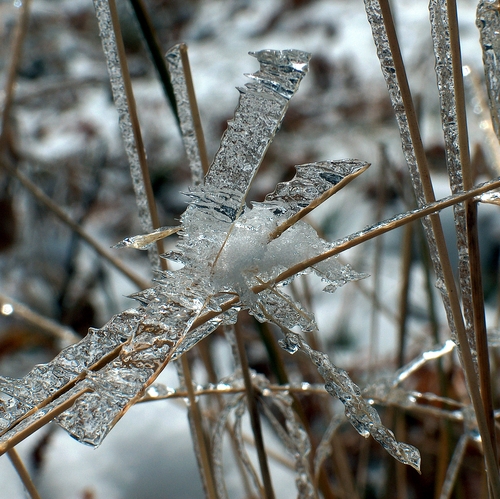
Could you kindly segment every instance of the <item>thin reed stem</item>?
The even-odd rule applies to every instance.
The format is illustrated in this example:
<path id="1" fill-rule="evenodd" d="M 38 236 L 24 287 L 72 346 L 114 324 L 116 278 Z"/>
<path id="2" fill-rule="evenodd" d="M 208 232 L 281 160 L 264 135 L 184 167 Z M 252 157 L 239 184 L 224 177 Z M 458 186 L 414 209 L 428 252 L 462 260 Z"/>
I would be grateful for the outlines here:
<path id="1" fill-rule="evenodd" d="M 257 395 L 255 392 L 251 378 L 245 347 L 243 339 L 242 331 L 236 331 L 236 335 L 237 345 L 245 387 L 247 404 L 252 430 L 255 440 L 255 446 L 257 453 L 261 474 L 265 499 L 274 499 L 275 496 L 267 459 L 267 455 L 264 444 L 260 419 L 257 403 Z"/>
<path id="2" fill-rule="evenodd" d="M 0 294 L 0 314 L 8 315 L 3 311 L 4 307 L 10 305 L 13 311 L 8 313 L 14 313 L 20 318 L 34 326 L 45 334 L 55 338 L 65 345 L 77 342 L 81 339 L 71 328 L 61 325 L 57 322 L 41 315 L 25 305 L 1 293 Z"/>
<path id="3" fill-rule="evenodd" d="M 24 174 L 12 165 L 10 161 L 5 156 L 0 158 L 0 167 L 4 168 L 8 173 L 14 177 L 35 197 L 38 202 L 44 206 L 80 237 L 103 258 L 124 275 L 140 289 L 144 289 L 150 286 L 150 282 L 137 274 L 126 266 L 126 265 L 110 253 L 108 249 L 104 247 L 95 239 L 91 236 L 78 224 L 74 221 L 51 199 L 34 183 Z"/>
<path id="4" fill-rule="evenodd" d="M 12 447 L 7 453 L 9 458 L 17 472 L 23 483 L 31 499 L 42 499 L 38 492 L 22 460 L 17 451 Z"/>
<path id="5" fill-rule="evenodd" d="M 2 106 L 2 114 L 0 126 L 0 150 L 4 150 L 7 142 L 9 131 L 9 122 L 14 99 L 15 85 L 17 78 L 17 72 L 20 62 L 25 38 L 28 28 L 31 6 L 31 0 L 26 0 L 22 2 L 21 11 L 14 35 L 12 46 L 10 63 L 8 67 L 3 99 Z"/>

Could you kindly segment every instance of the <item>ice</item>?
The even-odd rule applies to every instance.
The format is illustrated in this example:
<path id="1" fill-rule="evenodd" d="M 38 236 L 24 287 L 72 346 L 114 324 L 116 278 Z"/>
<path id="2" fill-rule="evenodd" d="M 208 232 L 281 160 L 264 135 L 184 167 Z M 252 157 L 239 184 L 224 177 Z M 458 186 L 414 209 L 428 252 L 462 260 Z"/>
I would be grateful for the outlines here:
<path id="1" fill-rule="evenodd" d="M 290 331 L 285 331 L 285 339 L 280 341 L 280 345 L 287 351 L 294 351 L 301 350 L 310 357 L 325 382 L 325 388 L 333 396 L 337 398 L 345 405 L 345 415 L 353 427 L 365 438 L 370 435 L 386 449 L 389 454 L 402 463 L 409 465 L 420 471 L 420 452 L 414 447 L 404 443 L 397 442 L 393 433 L 382 425 L 379 415 L 361 395 L 359 387 L 351 380 L 346 371 L 335 366 L 326 355 L 313 349 L 297 334 Z"/>
<path id="2" fill-rule="evenodd" d="M 184 146 L 190 167 L 193 185 L 199 185 L 203 183 L 203 179 L 204 173 L 200 153 L 200 147 L 204 148 L 204 144 L 199 144 L 199 140 L 196 131 L 192 110 L 196 103 L 192 103 L 186 81 L 182 53 L 187 48 L 182 44 L 178 44 L 170 49 L 166 55 L 166 58 L 169 65 L 170 78 L 174 92 L 177 108 L 177 112 L 180 124 Z"/>
<path id="3" fill-rule="evenodd" d="M 434 201 L 434 196 L 431 185 L 426 190 L 421 178 L 428 178 L 428 170 L 423 152 L 420 134 L 415 128 L 411 132 L 407 110 L 414 109 L 410 97 L 405 74 L 400 73 L 404 71 L 396 71 L 395 57 L 400 57 L 399 47 L 392 47 L 389 38 L 381 8 L 378 0 L 365 0 L 365 8 L 372 32 L 378 55 L 399 129 L 403 152 L 409 171 L 417 203 L 420 207 Z M 437 220 L 434 226 L 429 218 L 423 218 L 422 222 L 429 248 L 432 263 L 437 280 L 445 282 L 441 259 L 445 255 L 440 255 L 434 232 L 436 228 L 441 230 Z M 448 321 L 452 335 L 456 338 L 456 328 L 448 290 L 445 288 L 442 297 Z M 403 84 L 407 90 L 406 103 L 403 98 L 402 89 Z M 420 166 L 416 154 L 417 148 L 420 152 Z M 425 167 L 425 171 L 420 174 L 419 167 Z"/>
<path id="4" fill-rule="evenodd" d="M 313 208 L 365 170 L 369 164 L 356 160 L 327 161 L 298 166 L 295 178 L 282 184 L 263 202 L 246 206 L 246 194 L 263 156 L 281 123 L 289 102 L 306 72 L 309 54 L 293 50 L 280 51 L 266 50 L 254 54 L 260 64 L 260 70 L 251 75 L 253 82 L 242 89 L 239 103 L 204 182 L 188 193 L 191 200 L 177 228 L 162 228 L 147 234 L 126 239 L 117 246 L 143 248 L 161 238 L 178 231 L 180 238 L 175 250 L 167 255 L 185 266 L 179 270 L 158 272 L 157 286 L 132 295 L 141 306 L 118 314 L 100 329 L 92 329 L 82 341 L 63 350 L 51 363 L 37 366 L 21 380 L 0 379 L 0 390 L 10 398 L 2 407 L 12 407 L 9 418 L 2 418 L 2 438 L 6 443 L 20 430 L 29 432 L 47 411 L 63 407 L 56 421 L 81 442 L 97 446 L 132 405 L 142 398 L 168 363 L 177 359 L 220 326 L 235 324 L 239 310 L 244 308 L 260 320 L 273 322 L 286 329 L 299 328 L 305 332 L 317 330 L 314 316 L 284 291 L 284 283 L 272 283 L 282 271 L 331 249 L 333 245 L 321 239 L 313 228 L 294 216 Z M 121 86 L 121 73 L 117 64 L 116 45 L 107 6 L 96 1 L 103 42 L 110 62 L 113 86 Z M 311 268 L 327 283 L 327 291 L 364 276 L 330 258 Z M 126 124 L 130 120 L 122 91 L 116 93 L 121 119 Z M 298 486 L 306 495 L 307 481 L 299 479 Z M 299 436 L 300 430 L 290 419 L 290 430 Z M 347 387 L 337 395 L 348 405 L 346 391 Z M 302 465 L 298 466 L 298 476 L 308 476 Z M 362 434 L 365 430 L 356 419 L 351 419 Z M 374 420 L 373 409 L 368 407 L 365 412 Z"/>
<path id="5" fill-rule="evenodd" d="M 499 66 L 500 40 L 498 35 L 500 30 L 500 13 L 498 7 L 497 2 L 490 0 L 481 0 L 478 5 L 476 23 L 480 32 L 480 36 L 483 52 L 483 60 L 489 99 L 489 104 L 493 126 L 498 139 L 500 140 L 500 70 Z"/>
<path id="6" fill-rule="evenodd" d="M 322 438 L 316 450 L 314 460 L 314 474 L 316 481 L 319 479 L 320 470 L 322 466 L 324 461 L 332 454 L 333 448 L 331 442 L 335 435 L 335 433 L 345 419 L 344 415 L 335 415 L 331 420 L 329 425 Z"/>
<path id="7" fill-rule="evenodd" d="M 104 0 L 93 0 L 103 49 L 106 59 L 114 102 L 119 116 L 119 125 L 129 163 L 132 181 L 135 193 L 139 217 L 143 230 L 148 233 L 153 231 L 153 224 L 146 191 L 143 167 L 140 162 L 145 163 L 145 153 L 139 129 L 133 123 L 130 113 L 135 111 L 135 105 L 131 89 L 127 90 L 123 75 L 122 62 L 120 57 L 112 18 L 108 1 Z M 160 269 L 158 253 L 156 246 L 152 245 L 148 251 L 153 268 Z"/>
<path id="8" fill-rule="evenodd" d="M 462 66 L 460 58 L 452 53 L 449 19 L 449 15 L 455 14 L 448 11 L 448 4 L 439 0 L 431 0 L 429 7 L 430 11 L 431 30 L 436 63 L 435 68 L 437 78 L 441 109 L 441 119 L 444 135 L 446 155 L 446 162 L 451 190 L 455 194 L 470 188 L 471 178 L 465 185 L 463 169 L 469 167 L 468 143 L 460 144 L 460 136 L 467 136 L 465 117 L 458 114 L 457 107 L 457 100 L 461 96 L 455 94 L 460 82 L 455 79 L 454 72 L 454 65 Z M 472 291 L 469 264 L 469 249 L 466 221 L 466 213 L 464 203 L 458 203 L 453 206 L 459 261 L 458 267 L 459 273 L 459 279 L 466 332 L 470 350 L 474 352 L 476 348 L 475 335 L 473 329 L 473 316 Z M 473 360 L 477 368 L 477 358 L 473 355 Z"/>
<path id="9" fill-rule="evenodd" d="M 215 190 L 224 189 L 232 189 L 240 194 L 240 200 L 243 201 L 253 178 L 284 117 L 290 99 L 297 90 L 300 83 L 307 71 L 310 54 L 295 50 L 276 51 L 272 50 L 264 50 L 250 54 L 260 62 L 260 70 L 249 77 L 255 80 L 241 89 L 239 103 L 233 120 L 228 122 L 228 127 L 222 138 L 220 147 L 205 179 L 205 186 Z"/>
<path id="10" fill-rule="evenodd" d="M 306 499 L 312 499 L 317 497 L 314 490 L 309 461 L 310 443 L 307 434 L 298 420 L 298 416 L 292 408 L 293 398 L 286 392 L 273 393 L 270 389 L 269 381 L 263 376 L 252 372 L 251 379 L 258 392 L 262 394 L 260 401 L 265 416 L 273 428 L 276 435 L 284 445 L 287 452 L 293 459 L 298 497 Z M 238 454 L 256 490 L 262 491 L 257 474 L 249 458 L 242 436 L 242 419 L 246 412 L 246 405 L 245 394 L 236 394 L 229 398 L 219 415 L 218 420 L 213 432 L 213 453 L 214 471 L 219 497 L 228 498 L 224 482 L 222 451 L 222 441 L 225 429 L 229 428 Z M 225 379 L 224 383 L 236 387 L 244 385 L 241 371 L 237 371 L 230 377 Z M 231 414 L 235 421 L 231 424 Z"/>
<path id="11" fill-rule="evenodd" d="M 115 245 L 114 248 L 118 249 L 125 248 L 132 248 L 144 250 L 148 249 L 153 246 L 155 242 L 159 240 L 167 237 L 179 231 L 181 227 L 161 227 L 147 234 L 128 237 L 123 240 Z"/>

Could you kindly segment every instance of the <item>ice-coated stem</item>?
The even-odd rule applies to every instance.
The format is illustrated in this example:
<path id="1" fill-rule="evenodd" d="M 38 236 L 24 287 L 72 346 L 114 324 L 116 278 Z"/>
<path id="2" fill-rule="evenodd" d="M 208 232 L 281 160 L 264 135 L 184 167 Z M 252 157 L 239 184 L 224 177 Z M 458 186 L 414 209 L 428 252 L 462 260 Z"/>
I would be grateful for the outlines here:
<path id="1" fill-rule="evenodd" d="M 175 97 L 182 136 L 184 146 L 188 160 L 192 178 L 192 184 L 195 186 L 202 184 L 204 177 L 208 170 L 208 161 L 204 137 L 192 80 L 191 72 L 187 52 L 187 46 L 184 44 L 178 44 L 171 48 L 165 56 L 169 65 L 169 71 Z"/>
<path id="2" fill-rule="evenodd" d="M 441 109 L 441 119 L 444 136 L 446 155 L 446 162 L 451 190 L 453 194 L 468 189 L 472 186 L 470 167 L 469 149 L 462 75 L 460 49 L 458 41 L 458 27 L 450 14 L 446 0 L 431 0 L 429 5 L 431 28 L 435 58 L 435 65 Z M 464 203 L 458 203 L 453 207 L 459 260 L 459 277 L 466 331 L 474 361 L 476 363 L 476 343 L 472 329 L 473 319 L 473 312 L 468 250 L 466 222 L 466 211 Z"/>
<path id="3" fill-rule="evenodd" d="M 410 171 L 418 203 L 421 207 L 425 202 L 434 202 L 434 195 L 408 83 L 390 7 L 388 0 L 365 0 L 366 11 L 372 30 L 382 68 L 398 123 L 404 152 Z M 452 336 L 459 346 L 470 394 L 478 422 L 479 430 L 483 440 L 485 462 L 489 471 L 490 482 L 492 485 L 493 497 L 500 497 L 500 482 L 491 441 L 489 427 L 482 404 L 472 355 L 464 323 L 457 291 L 440 221 L 438 217 L 430 217 L 430 224 L 423 220 L 429 245 L 431 256 L 445 307 Z"/>
<path id="4" fill-rule="evenodd" d="M 137 115 L 135 100 L 129 75 L 127 63 L 118 17 L 115 0 L 93 0 L 103 48 L 106 59 L 115 106 L 118 112 L 120 129 L 129 163 L 132 181 L 135 193 L 139 216 L 143 231 L 149 233 L 159 226 L 155 203 L 149 177 L 145 151 Z M 158 271 L 161 267 L 158 254 L 163 252 L 162 241 L 157 241 L 157 246 L 152 246 L 148 251 L 152 267 Z"/>
<path id="5" fill-rule="evenodd" d="M 221 145 L 205 178 L 205 186 L 214 190 L 230 190 L 234 192 L 235 210 L 240 211 L 253 178 L 284 117 L 290 100 L 298 88 L 301 81 L 307 72 L 310 54 L 295 50 L 263 50 L 252 54 L 260 63 L 260 70 L 248 76 L 254 80 L 240 89 L 240 99 L 233 119 L 228 122 L 228 127 L 221 140 Z M 244 132 L 251 129 L 251 133 Z"/>
<path id="6" fill-rule="evenodd" d="M 280 345 L 287 351 L 292 354 L 300 350 L 310 357 L 325 382 L 325 388 L 333 396 L 339 399 L 345 405 L 345 414 L 352 426 L 365 438 L 371 435 L 391 455 L 400 462 L 411 466 L 419 472 L 421 460 L 419 450 L 408 444 L 397 442 L 393 433 L 382 425 L 379 415 L 362 397 L 359 387 L 351 380 L 346 371 L 333 365 L 327 355 L 313 349 L 305 342 L 301 336 L 283 328 L 285 339 L 280 341 Z"/>
<path id="7" fill-rule="evenodd" d="M 498 140 L 500 140 L 500 37 L 497 35 L 500 30 L 500 5 L 498 0 L 481 0 L 478 5 L 477 10 L 476 24 L 479 29 L 481 42 L 483 53 L 483 61 L 489 99 L 489 106 L 494 129 Z"/>

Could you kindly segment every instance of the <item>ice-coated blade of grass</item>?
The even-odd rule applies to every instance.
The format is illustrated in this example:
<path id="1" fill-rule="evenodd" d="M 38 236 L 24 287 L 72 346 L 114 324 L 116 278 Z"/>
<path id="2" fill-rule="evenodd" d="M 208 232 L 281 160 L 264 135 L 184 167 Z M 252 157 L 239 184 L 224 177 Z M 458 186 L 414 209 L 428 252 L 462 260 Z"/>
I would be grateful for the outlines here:
<path id="1" fill-rule="evenodd" d="M 458 106 L 456 88 L 459 84 L 462 90 L 461 95 L 463 99 L 463 81 L 460 73 L 459 80 L 455 78 L 454 64 L 458 64 L 461 72 L 461 60 L 455 61 L 457 54 L 453 54 L 449 20 L 449 14 L 447 2 L 440 0 L 431 0 L 429 5 L 432 37 L 436 62 L 435 66 L 441 109 L 441 119 L 444 136 L 447 169 L 452 193 L 457 193 L 471 187 L 469 149 L 468 141 L 461 143 L 462 136 L 467 138 L 467 131 L 464 106 L 461 106 L 461 113 L 458 112 Z M 453 207 L 457 240 L 458 255 L 459 261 L 458 267 L 462 304 L 469 347 L 477 370 L 477 361 L 476 344 L 473 328 L 474 319 L 473 314 L 471 279 L 469 264 L 470 259 L 466 221 L 466 211 L 464 203 L 458 203 Z"/>
<path id="2" fill-rule="evenodd" d="M 155 230 L 148 234 L 134 236 L 125 238 L 125 239 L 113 246 L 113 248 L 119 249 L 124 248 L 132 248 L 144 250 L 148 249 L 149 247 L 157 241 L 180 231 L 182 227 L 178 226 L 174 227 L 161 227 Z"/>
<path id="3" fill-rule="evenodd" d="M 410 92 L 389 5 L 386 0 L 365 0 L 365 8 L 372 32 L 378 55 L 399 129 L 403 151 L 408 167 L 418 206 L 434 201 L 435 197 L 430 179 L 427 162 L 416 118 L 415 111 Z M 456 299 L 455 311 L 460 313 L 453 313 L 450 293 L 456 296 L 451 268 L 443 268 L 443 259 L 448 259 L 446 248 L 440 248 L 438 243 L 445 244 L 441 226 L 438 218 L 422 220 L 436 277 L 438 288 L 441 292 L 452 334 L 456 335 L 455 321 L 461 319 L 460 308 Z M 438 230 L 439 239 L 435 239 Z"/>
<path id="4" fill-rule="evenodd" d="M 389 454 L 402 463 L 411 466 L 420 472 L 420 453 L 416 448 L 408 444 L 397 442 L 393 433 L 383 425 L 377 412 L 361 395 L 359 387 L 351 380 L 346 371 L 334 366 L 326 354 L 314 350 L 297 334 L 284 329 L 285 339 L 280 341 L 281 347 L 292 354 L 300 350 L 310 357 L 324 380 L 326 390 L 333 396 L 337 398 L 344 404 L 346 417 L 355 429 L 365 438 L 371 435 Z"/>
<path id="5" fill-rule="evenodd" d="M 254 81 L 240 88 L 240 97 L 233 121 L 229 121 L 227 130 L 223 134 L 220 147 L 205 179 L 205 186 L 213 190 L 229 190 L 234 192 L 233 203 L 236 211 L 235 216 L 239 214 L 252 180 L 285 115 L 290 100 L 296 92 L 301 81 L 307 72 L 310 54 L 296 50 L 275 51 L 270 49 L 251 53 L 260 63 L 260 70 L 248 76 Z M 250 129 L 252 133 L 244 133 Z"/>
<path id="6" fill-rule="evenodd" d="M 142 306 L 119 314 L 99 330 L 91 330 L 83 341 L 64 350 L 50 363 L 36 367 L 21 380 L 3 380 L 2 391 L 12 396 L 8 403 L 14 408 L 13 415 L 4 426 L 0 442 L 11 442 L 17 430 L 37 424 L 38 418 L 45 418 L 45 407 L 55 408 L 76 398 L 74 405 L 57 419 L 59 423 L 82 442 L 97 446 L 125 412 L 137 401 L 170 361 L 177 359 L 220 325 L 233 323 L 241 305 L 259 316 L 261 308 L 267 309 L 271 321 L 275 316 L 288 327 L 301 326 L 305 331 L 315 327 L 313 317 L 290 298 L 272 287 L 256 297 L 251 287 L 278 274 L 284 268 L 330 247 L 308 224 L 297 222 L 278 238 L 269 241 L 269 232 L 301 207 L 300 201 L 307 207 L 319 204 L 325 192 L 330 194 L 366 169 L 366 164 L 352 160 L 299 167 L 300 176 L 287 185 L 309 185 L 319 197 L 317 203 L 311 194 L 294 199 L 275 195 L 271 202 L 258 204 L 243 213 L 246 193 L 265 152 L 282 120 L 288 104 L 305 72 L 309 55 L 298 51 L 267 51 L 256 53 L 262 68 L 251 77 L 255 80 L 241 91 L 240 102 L 201 191 L 190 193 L 194 200 L 182 217 L 182 232 L 175 256 L 185 267 L 176 272 L 164 272 L 158 286 L 133 294 Z M 113 85 L 118 85 L 121 79 L 116 50 L 109 9 L 99 5 L 100 20 L 104 41 L 111 68 L 119 74 Z M 360 276 L 333 261 L 326 265 L 318 265 L 317 271 L 332 289 Z M 177 229 L 161 230 L 125 241 L 122 245 L 143 246 Z M 233 303 L 224 311 L 221 307 L 229 296 L 236 296 L 242 303 Z M 124 119 L 128 124 L 127 106 L 121 101 Z M 207 310 L 217 312 L 211 317 L 202 317 Z M 124 99 L 124 93 L 115 97 Z"/>
<path id="7" fill-rule="evenodd" d="M 500 140 L 500 39 L 498 35 L 500 28 L 500 9 L 497 1 L 489 0 L 481 0 L 478 5 L 477 12 L 476 23 L 479 29 L 483 55 L 483 60 L 489 100 L 489 104 L 493 126 L 498 139 Z"/>
<path id="8" fill-rule="evenodd" d="M 273 239 L 280 236 L 286 229 L 301 219 L 363 172 L 369 167 L 369 163 L 348 159 L 335 161 L 325 161 L 296 166 L 296 175 L 292 180 L 278 184 L 274 192 L 266 196 L 266 204 L 274 204 L 276 208 L 282 210 L 282 215 L 288 218 L 284 221 L 270 234 L 269 239 Z"/>
<path id="9" fill-rule="evenodd" d="M 170 77 L 175 97 L 177 109 L 177 114 L 179 119 L 183 142 L 191 172 L 192 181 L 192 185 L 196 186 L 203 183 L 204 176 L 208 168 L 208 163 L 206 152 L 204 137 L 202 131 L 198 109 L 194 93 L 189 65 L 187 57 L 187 48 L 185 44 L 178 44 L 171 48 L 166 55 Z"/>
<path id="10" fill-rule="evenodd" d="M 136 110 L 135 101 L 129 76 L 123 43 L 114 0 L 93 0 L 104 54 L 106 59 L 113 97 L 118 114 L 121 133 L 129 163 L 139 217 L 143 231 L 150 233 L 159 225 L 157 221 L 155 204 L 149 178 L 149 173 L 146 162 L 146 156 Z M 161 269 L 158 253 L 163 250 L 151 245 L 148 252 L 153 269 Z"/>
<path id="11" fill-rule="evenodd" d="M 434 196 L 410 91 L 388 0 L 365 0 L 366 9 L 380 61 L 398 123 L 404 152 L 410 171 L 418 203 L 433 201 Z M 429 221 L 424 221 L 424 226 L 437 279 L 437 287 L 441 292 L 453 340 L 458 344 L 470 394 L 478 422 L 479 430 L 483 439 L 484 455 L 494 498 L 500 497 L 500 483 L 494 450 L 492 445 L 490 428 L 480 395 L 476 372 L 457 292 L 440 222 L 437 217 L 431 217 Z M 453 54 L 452 67 L 455 86 L 457 83 L 458 63 L 460 56 L 459 52 Z M 467 146 L 466 128 L 462 128 L 458 140 L 460 149 Z M 437 40 L 439 54 L 443 39 Z M 456 36 L 458 30 L 455 17 L 454 27 Z M 461 162 L 467 153 L 461 152 Z"/>

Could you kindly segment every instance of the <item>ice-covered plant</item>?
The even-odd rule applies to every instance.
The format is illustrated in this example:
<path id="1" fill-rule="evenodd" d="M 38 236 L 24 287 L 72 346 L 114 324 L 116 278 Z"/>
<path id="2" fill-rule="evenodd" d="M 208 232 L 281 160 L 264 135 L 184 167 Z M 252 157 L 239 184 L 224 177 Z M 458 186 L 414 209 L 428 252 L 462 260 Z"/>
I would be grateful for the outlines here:
<path id="1" fill-rule="evenodd" d="M 251 182 L 283 118 L 289 102 L 307 71 L 309 54 L 294 50 L 281 51 L 265 50 L 254 54 L 260 64 L 260 71 L 251 75 L 253 82 L 242 88 L 238 108 L 223 137 L 220 148 L 203 182 L 188 193 L 192 199 L 177 228 L 163 228 L 150 235 L 126 239 L 120 246 L 147 247 L 153 240 L 179 230 L 181 237 L 176 249 L 165 256 L 184 265 L 180 270 L 162 272 L 155 287 L 137 293 L 133 296 L 141 305 L 117 315 L 101 329 L 92 329 L 82 341 L 66 348 L 49 364 L 37 366 L 21 380 L 1 378 L 1 390 L 11 398 L 2 403 L 2 442 L 8 442 L 48 413 L 71 403 L 55 420 L 81 442 L 98 445 L 129 407 L 138 401 L 168 363 L 175 360 L 220 326 L 235 324 L 239 310 L 246 309 L 260 321 L 274 322 L 286 333 L 283 346 L 292 354 L 300 348 L 309 355 L 327 384 L 326 389 L 345 403 L 346 414 L 356 429 L 364 436 L 372 435 L 397 459 L 419 469 L 419 455 L 417 449 L 405 444 L 398 444 L 391 432 L 383 427 L 375 410 L 363 400 L 359 388 L 323 354 L 313 350 L 291 330 L 297 326 L 304 333 L 317 329 L 313 316 L 283 290 L 294 276 L 283 279 L 282 273 L 304 261 L 328 251 L 333 246 L 320 238 L 312 227 L 300 219 L 366 169 L 369 164 L 355 160 L 328 161 L 297 166 L 297 174 L 291 181 L 280 184 L 263 202 L 246 206 L 246 197 Z M 338 287 L 361 276 L 332 257 L 308 267 L 326 282 L 326 291 L 332 292 Z"/>
<path id="2" fill-rule="evenodd" d="M 0 377 L 0 453 L 11 451 L 17 443 L 53 419 L 80 441 L 97 447 L 133 404 L 169 393 L 155 381 L 169 362 L 178 361 L 181 387 L 187 393 L 195 446 L 207 497 L 225 497 L 222 451 L 224 431 L 229 433 L 243 468 L 261 495 L 274 496 L 268 480 L 256 402 L 291 457 L 299 498 L 319 497 L 315 487 L 326 456 L 332 453 L 330 442 L 342 418 L 333 416 L 312 460 L 309 455 L 312 445 L 291 392 L 293 385 L 272 386 L 267 378 L 250 370 L 241 351 L 241 337 L 236 329 L 239 311 L 246 310 L 260 322 L 274 324 L 284 333 L 279 345 L 289 353 L 303 352 L 324 380 L 324 387 L 305 387 L 328 392 L 344 404 L 344 416 L 363 437 L 371 436 L 399 461 L 420 470 L 420 452 L 413 446 L 398 442 L 392 432 L 384 426 L 373 404 L 422 409 L 417 402 L 427 398 L 443 404 L 458 403 L 455 411 L 427 406 L 423 410 L 464 424 L 464 431 L 449 466 L 440 497 L 449 497 L 468 440 L 481 441 L 492 497 L 500 498 L 489 376 L 488 345 L 478 266 L 476 205 L 479 200 L 498 202 L 495 197 L 477 197 L 500 185 L 498 178 L 473 188 L 465 115 L 465 103 L 455 2 L 440 0 L 430 1 L 430 17 L 448 172 L 452 196 L 436 202 L 404 66 L 388 0 L 365 0 L 366 10 L 396 118 L 418 208 L 329 244 L 303 217 L 367 169 L 368 163 L 351 159 L 298 165 L 294 179 L 280 184 L 261 202 L 247 202 L 250 185 L 283 119 L 290 100 L 308 70 L 309 54 L 296 50 L 265 50 L 253 53 L 261 68 L 249 77 L 253 80 L 240 90 L 240 101 L 211 166 L 207 169 L 191 90 L 186 82 L 185 50 L 177 45 L 167 55 L 180 125 L 194 183 L 187 194 L 191 200 L 178 226 L 157 228 L 148 183 L 144 154 L 125 65 L 114 1 L 94 0 L 100 31 L 145 235 L 127 238 L 116 246 L 148 249 L 157 273 L 156 285 L 133 294 L 139 305 L 116 315 L 100 329 L 91 329 L 85 339 L 62 350 L 52 362 L 36 366 L 22 379 Z M 442 296 L 452 340 L 427 351 L 389 377 L 374 381 L 363 393 L 344 370 L 335 366 L 327 355 L 310 346 L 306 336 L 317 329 L 313 315 L 286 288 L 298 275 L 313 271 L 325 282 L 327 292 L 365 276 L 336 261 L 339 252 L 416 219 L 422 219 L 439 290 Z M 207 453 L 185 353 L 220 327 L 233 348 L 235 371 L 215 386 L 196 387 L 196 392 L 226 393 L 213 429 L 210 457 Z M 449 354 L 457 347 L 471 404 L 404 389 L 399 385 L 426 363 Z M 478 12 L 495 128 L 498 134 L 498 87 L 497 48 L 498 8 L 494 2 L 481 1 Z M 458 284 L 454 278 L 437 211 L 453 205 L 459 252 Z M 241 420 L 249 412 L 262 475 L 262 484 L 246 451 Z M 180 270 L 160 269 L 156 243 L 177 232 L 180 241 L 163 258 L 180 264 Z"/>

